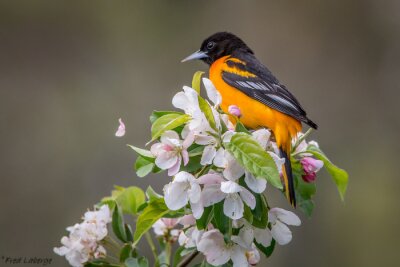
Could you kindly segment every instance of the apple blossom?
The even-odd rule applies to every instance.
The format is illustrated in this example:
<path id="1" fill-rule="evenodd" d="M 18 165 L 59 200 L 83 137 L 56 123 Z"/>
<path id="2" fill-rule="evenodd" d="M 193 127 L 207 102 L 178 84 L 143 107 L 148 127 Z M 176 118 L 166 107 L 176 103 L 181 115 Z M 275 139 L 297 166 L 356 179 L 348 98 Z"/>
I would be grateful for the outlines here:
<path id="1" fill-rule="evenodd" d="M 292 212 L 279 208 L 271 208 L 268 213 L 268 219 L 271 225 L 271 234 L 278 244 L 284 245 L 290 242 L 292 238 L 292 234 L 290 230 L 287 226 L 288 225 L 298 226 L 302 224 L 298 216 Z"/>
<path id="2" fill-rule="evenodd" d="M 190 132 L 186 137 L 184 141 L 180 140 L 178 133 L 174 131 L 167 131 L 162 134 L 161 139 L 160 137 L 161 142 L 153 144 L 151 148 L 151 152 L 156 158 L 155 163 L 159 168 L 164 169 L 168 169 L 168 175 L 171 176 L 175 175 L 179 170 L 183 158 L 183 164 L 187 165 L 189 158 L 188 154 L 187 149 L 193 142 L 193 136 Z"/>
<path id="3" fill-rule="evenodd" d="M 304 175 L 302 175 L 303 180 L 306 182 L 311 183 L 309 182 L 314 182 L 316 177 L 316 173 L 323 167 L 323 161 L 315 159 L 311 157 L 303 157 L 300 161 L 300 162 L 302 165 L 304 171 Z"/>
<path id="4" fill-rule="evenodd" d="M 157 236 L 167 237 L 168 236 L 170 241 L 171 240 L 175 241 L 178 237 L 181 231 L 173 228 L 179 223 L 180 219 L 181 218 L 161 218 L 154 223 L 152 227 L 154 232 Z"/>
<path id="5" fill-rule="evenodd" d="M 239 107 L 235 105 L 230 105 L 228 108 L 228 112 L 232 115 L 238 117 L 239 119 L 242 115 L 241 111 Z"/>

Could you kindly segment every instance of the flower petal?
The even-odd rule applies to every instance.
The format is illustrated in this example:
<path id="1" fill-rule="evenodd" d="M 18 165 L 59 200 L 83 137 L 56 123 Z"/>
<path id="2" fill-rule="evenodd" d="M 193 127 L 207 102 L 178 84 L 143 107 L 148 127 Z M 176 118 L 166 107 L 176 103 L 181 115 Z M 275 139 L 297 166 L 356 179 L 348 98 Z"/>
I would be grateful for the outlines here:
<path id="1" fill-rule="evenodd" d="M 190 183 L 191 188 L 188 191 L 189 198 L 191 202 L 195 203 L 199 202 L 201 195 L 201 190 L 200 185 L 196 182 L 198 181 L 192 181 L 194 182 Z"/>
<path id="2" fill-rule="evenodd" d="M 225 198 L 225 194 L 220 190 L 220 185 L 218 184 L 216 185 L 205 185 L 203 189 L 201 198 L 202 198 L 204 206 L 207 207 L 220 202 L 221 201 Z"/>
<path id="3" fill-rule="evenodd" d="M 301 225 L 301 222 L 298 216 L 292 212 L 279 208 L 273 208 L 269 210 L 269 215 L 271 214 L 273 215 L 279 220 L 284 223 L 288 225 L 292 225 L 297 226 Z"/>
<path id="4" fill-rule="evenodd" d="M 260 144 L 263 149 L 266 149 L 269 139 L 271 134 L 270 131 L 264 128 L 257 130 L 252 133 L 253 138 Z"/>
<path id="5" fill-rule="evenodd" d="M 241 246 L 234 246 L 231 251 L 231 258 L 233 263 L 233 267 L 245 267 L 249 266 L 248 263 L 245 250 L 240 247 Z"/>
<path id="6" fill-rule="evenodd" d="M 242 200 L 237 193 L 233 193 L 226 196 L 223 209 L 224 210 L 224 214 L 232 219 L 236 219 L 235 220 L 239 219 L 243 217 L 244 207 Z"/>
<path id="7" fill-rule="evenodd" d="M 180 168 L 181 162 L 181 158 L 182 157 L 178 156 L 178 160 L 177 161 L 172 167 L 168 169 L 168 176 L 173 176 L 178 173 Z"/>
<path id="8" fill-rule="evenodd" d="M 271 232 L 272 236 L 276 241 L 279 245 L 284 245 L 288 244 L 291 240 L 292 238 L 292 234 L 290 230 L 286 225 L 279 221 L 276 221 L 276 223 L 272 225 Z"/>
<path id="9" fill-rule="evenodd" d="M 197 250 L 201 252 L 206 256 L 207 262 L 215 266 L 224 264 L 229 261 L 231 255 L 230 250 L 228 250 L 225 244 L 224 237 L 217 229 L 213 229 L 203 234 L 197 246 Z"/>
<path id="10" fill-rule="evenodd" d="M 223 147 L 219 148 L 215 155 L 214 160 L 213 162 L 215 166 L 221 168 L 225 168 L 227 163 L 227 162 L 225 158 L 225 153 L 228 153 L 222 148 Z"/>
<path id="11" fill-rule="evenodd" d="M 201 158 L 200 164 L 204 166 L 204 165 L 208 165 L 212 163 L 214 158 L 216 154 L 216 151 L 215 146 L 211 145 L 209 145 L 205 147 Z"/>
<path id="12" fill-rule="evenodd" d="M 254 209 L 256 205 L 256 200 L 253 194 L 245 188 L 243 187 L 241 187 L 240 196 L 245 203 L 252 209 Z"/>
<path id="13" fill-rule="evenodd" d="M 170 183 L 164 186 L 164 196 L 165 202 L 168 208 L 172 210 L 177 210 L 185 206 L 188 202 L 189 197 L 186 191 L 186 187 L 185 183 L 174 182 L 170 182 Z"/>
<path id="14" fill-rule="evenodd" d="M 232 193 L 237 193 L 241 191 L 242 189 L 242 187 L 238 184 L 236 182 L 230 181 L 226 181 L 221 183 L 221 191 L 227 194 Z"/>
<path id="15" fill-rule="evenodd" d="M 189 183 L 193 181 L 195 181 L 195 177 L 191 174 L 187 172 L 183 171 L 182 171 L 177 174 L 176 175 L 174 179 L 174 182 L 185 182 Z"/>
<path id="16" fill-rule="evenodd" d="M 266 188 L 267 181 L 265 179 L 261 178 L 257 178 L 253 176 L 250 172 L 245 171 L 245 179 L 244 179 L 246 184 L 253 192 L 258 193 L 263 193 Z"/>
<path id="17" fill-rule="evenodd" d="M 184 92 L 179 92 L 173 97 L 172 102 L 173 106 L 179 109 L 186 110 L 187 110 L 188 106 L 190 103 L 188 98 Z"/>
<path id="18" fill-rule="evenodd" d="M 203 78 L 203 83 L 205 87 L 207 94 L 208 97 L 212 103 L 216 106 L 220 105 L 222 101 L 222 97 L 221 95 L 216 89 L 213 83 L 209 79 L 205 78 Z"/>
<path id="19" fill-rule="evenodd" d="M 120 137 L 124 136 L 125 134 L 125 125 L 122 120 L 123 119 L 119 118 L 119 126 L 115 134 L 115 136 Z"/>
<path id="20" fill-rule="evenodd" d="M 269 229 L 267 227 L 266 229 L 254 228 L 254 235 L 257 242 L 258 243 L 262 244 L 264 247 L 268 247 L 271 245 L 272 239 L 272 235 Z"/>
<path id="21" fill-rule="evenodd" d="M 224 181 L 223 177 L 221 175 L 214 173 L 211 173 L 207 174 L 200 176 L 197 180 L 199 184 L 219 184 Z"/>
<path id="22" fill-rule="evenodd" d="M 176 164 L 179 159 L 175 152 L 171 152 L 163 152 L 159 154 L 156 158 L 155 163 L 158 167 L 164 170 L 172 167 Z"/>
<path id="23" fill-rule="evenodd" d="M 200 200 L 194 203 L 195 202 L 190 201 L 190 203 L 192 211 L 193 217 L 197 219 L 200 219 L 204 211 L 204 207 L 202 202 L 201 199 Z"/>

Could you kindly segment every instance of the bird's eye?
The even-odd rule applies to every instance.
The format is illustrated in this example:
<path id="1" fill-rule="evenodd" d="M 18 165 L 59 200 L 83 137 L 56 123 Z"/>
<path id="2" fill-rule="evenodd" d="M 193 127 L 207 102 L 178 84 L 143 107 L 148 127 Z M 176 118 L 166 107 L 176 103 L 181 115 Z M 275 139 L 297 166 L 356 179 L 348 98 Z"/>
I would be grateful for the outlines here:
<path id="1" fill-rule="evenodd" d="M 207 49 L 210 50 L 215 46 L 215 42 L 211 41 L 207 43 Z"/>

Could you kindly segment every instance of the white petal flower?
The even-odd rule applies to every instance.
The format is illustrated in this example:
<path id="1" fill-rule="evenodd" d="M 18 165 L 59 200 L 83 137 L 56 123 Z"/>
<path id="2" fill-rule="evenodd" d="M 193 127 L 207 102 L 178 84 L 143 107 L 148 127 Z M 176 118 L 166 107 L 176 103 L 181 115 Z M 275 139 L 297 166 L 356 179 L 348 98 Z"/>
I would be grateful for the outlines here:
<path id="1" fill-rule="evenodd" d="M 230 260 L 232 260 L 234 267 L 248 267 L 251 262 L 257 262 L 257 253 L 254 244 L 248 245 L 246 241 L 242 240 L 243 236 L 232 236 L 232 240 L 234 243 L 230 244 L 226 244 L 223 236 L 217 229 L 213 229 L 203 234 L 197 246 L 198 251 L 202 252 L 205 256 L 208 263 L 215 266 L 224 264 Z M 250 257 L 249 252 L 256 254 L 252 257 Z"/>
<path id="2" fill-rule="evenodd" d="M 220 93 L 218 92 L 213 84 L 210 79 L 204 78 L 202 79 L 205 87 L 207 94 L 207 95 L 210 100 L 214 105 L 214 106 L 218 106 L 220 105 L 222 101 L 222 97 Z"/>
<path id="3" fill-rule="evenodd" d="M 187 204 L 189 200 L 193 203 L 196 203 L 200 201 L 200 195 L 201 190 L 199 185 L 194 176 L 189 173 L 183 171 L 178 173 L 175 177 L 175 179 L 164 187 L 165 202 L 168 208 L 172 210 L 177 210 L 183 207 Z"/>
<path id="4" fill-rule="evenodd" d="M 123 119 L 119 118 L 119 126 L 115 134 L 116 137 L 121 137 L 125 135 L 125 125 L 122 120 Z"/>
<path id="5" fill-rule="evenodd" d="M 205 147 L 201 158 L 200 164 L 204 166 L 205 165 L 207 165 L 212 164 L 212 163 L 217 152 L 215 146 L 213 145 L 209 145 Z"/>
<path id="6" fill-rule="evenodd" d="M 54 248 L 54 252 L 59 255 L 66 257 L 70 265 L 80 267 L 84 265 L 84 263 L 94 258 L 105 257 L 106 253 L 105 249 L 100 245 L 99 241 L 103 240 L 108 235 L 107 224 L 111 222 L 111 218 L 110 211 L 107 205 L 103 205 L 98 211 L 89 211 L 85 213 L 83 222 L 67 228 L 69 235 L 68 237 L 64 236 L 61 240 L 63 246 L 58 248 Z"/>
<path id="7" fill-rule="evenodd" d="M 267 147 L 268 142 L 271 134 L 270 131 L 264 128 L 257 130 L 252 133 L 253 138 L 258 142 L 263 149 L 266 149 Z"/>

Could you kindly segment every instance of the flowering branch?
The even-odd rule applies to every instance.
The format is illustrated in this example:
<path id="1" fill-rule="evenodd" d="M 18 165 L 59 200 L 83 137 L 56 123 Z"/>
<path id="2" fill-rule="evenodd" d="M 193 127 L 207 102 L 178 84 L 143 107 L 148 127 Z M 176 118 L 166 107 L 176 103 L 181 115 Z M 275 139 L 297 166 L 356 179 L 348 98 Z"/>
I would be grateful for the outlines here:
<path id="1" fill-rule="evenodd" d="M 148 259 L 139 255 L 138 249 L 143 234 L 154 256 L 154 266 L 188 266 L 198 254 L 205 256 L 202 266 L 253 266 L 260 262 L 260 252 L 267 257 L 271 257 L 276 245 L 287 245 L 292 238 L 291 226 L 301 226 L 299 216 L 290 211 L 268 205 L 265 190 L 269 185 L 284 193 L 281 177 L 284 159 L 280 158 L 272 133 L 267 129 L 249 130 L 240 122 L 241 114 L 239 107 L 233 105 L 228 108 L 230 114 L 224 114 L 219 107 L 222 98 L 210 80 L 201 77 L 202 73 L 198 72 L 194 76 L 191 88 L 186 86 L 171 99 L 173 106 L 182 111 L 154 111 L 151 116 L 151 145 L 149 150 L 129 145 L 138 155 L 135 165 L 136 173 L 140 178 L 152 173 L 165 172 L 172 179 L 164 186 L 163 195 L 157 194 L 150 186 L 146 191 L 134 186 L 125 188 L 116 186 L 109 197 L 105 197 L 95 206 L 96 210 L 87 212 L 82 223 L 68 228 L 69 236 L 61 238 L 62 247 L 53 249 L 55 253 L 65 257 L 72 266 L 136 266 L 145 267 L 150 265 Z M 349 178 L 345 171 L 335 166 L 325 155 L 315 141 L 306 142 L 311 130 L 299 135 L 292 143 L 292 163 L 295 191 L 299 209 L 310 217 L 314 206 L 313 197 L 316 192 L 317 172 L 324 167 L 331 175 L 343 200 Z M 125 221 L 125 216 L 132 216 L 136 222 L 134 232 Z M 116 135 L 123 138 L 126 128 L 121 119 Z M 150 234 L 151 228 L 160 244 L 157 249 Z M 209 100 L 200 96 L 201 80 Z M 107 228 L 111 228 L 120 243 L 113 241 Z M 179 248 L 173 253 L 171 246 L 179 242 Z"/>

